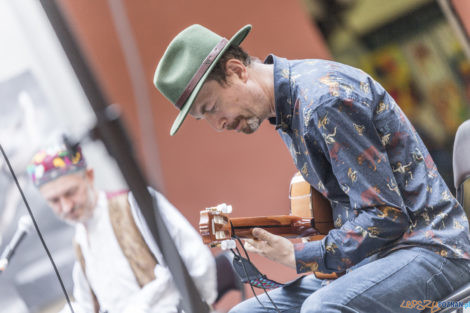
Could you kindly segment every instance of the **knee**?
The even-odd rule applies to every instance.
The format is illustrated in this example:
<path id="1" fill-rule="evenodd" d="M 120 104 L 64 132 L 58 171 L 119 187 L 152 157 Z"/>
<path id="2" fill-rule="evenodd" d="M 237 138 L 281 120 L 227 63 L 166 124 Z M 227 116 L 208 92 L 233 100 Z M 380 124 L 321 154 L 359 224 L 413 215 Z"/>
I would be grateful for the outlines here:
<path id="1" fill-rule="evenodd" d="M 350 312 L 346 306 L 342 306 L 339 301 L 338 303 L 336 300 L 340 300 L 338 295 L 335 296 L 325 290 L 319 290 L 307 298 L 303 303 L 301 307 L 300 313 L 333 313 Z"/>
<path id="2" fill-rule="evenodd" d="M 306 299 L 302 305 L 300 311 L 300 313 L 326 313 L 325 308 L 323 308 L 320 301 L 309 301 L 309 299 Z"/>

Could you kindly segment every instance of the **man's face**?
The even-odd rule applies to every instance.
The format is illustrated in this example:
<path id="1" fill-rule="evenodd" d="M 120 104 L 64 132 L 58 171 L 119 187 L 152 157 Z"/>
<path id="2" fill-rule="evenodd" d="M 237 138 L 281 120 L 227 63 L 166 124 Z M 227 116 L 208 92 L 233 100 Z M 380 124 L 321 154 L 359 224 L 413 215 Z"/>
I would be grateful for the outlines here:
<path id="1" fill-rule="evenodd" d="M 62 176 L 41 186 L 39 190 L 58 217 L 70 223 L 85 222 L 93 215 L 93 211 L 96 203 L 96 193 L 93 186 L 93 169 L 89 169 L 85 171 Z"/>
<path id="2" fill-rule="evenodd" d="M 227 130 L 234 130 L 248 134 L 252 133 L 258 129 L 261 123 L 267 116 L 267 110 L 265 96 L 259 85 L 250 79 L 246 68 L 242 63 L 235 60 L 233 65 L 227 69 L 227 83 L 223 85 L 213 80 L 205 82 L 191 108 L 190 114 L 197 119 L 205 119 L 213 127 L 218 131 Z"/>

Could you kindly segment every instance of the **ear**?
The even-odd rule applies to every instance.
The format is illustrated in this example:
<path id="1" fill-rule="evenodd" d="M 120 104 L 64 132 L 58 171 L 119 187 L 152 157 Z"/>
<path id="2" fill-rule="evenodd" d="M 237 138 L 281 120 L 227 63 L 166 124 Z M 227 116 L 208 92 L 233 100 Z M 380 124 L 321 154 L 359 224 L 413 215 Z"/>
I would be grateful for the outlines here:
<path id="1" fill-rule="evenodd" d="M 234 75 L 244 82 L 248 81 L 248 73 L 247 68 L 243 63 L 243 62 L 237 59 L 233 58 L 234 59 L 229 59 L 226 63 L 226 71 L 228 78 L 232 75 Z"/>
<path id="2" fill-rule="evenodd" d="M 91 184 L 95 183 L 94 182 L 94 170 L 91 168 L 87 168 L 85 174 L 87 179 L 90 183 Z"/>

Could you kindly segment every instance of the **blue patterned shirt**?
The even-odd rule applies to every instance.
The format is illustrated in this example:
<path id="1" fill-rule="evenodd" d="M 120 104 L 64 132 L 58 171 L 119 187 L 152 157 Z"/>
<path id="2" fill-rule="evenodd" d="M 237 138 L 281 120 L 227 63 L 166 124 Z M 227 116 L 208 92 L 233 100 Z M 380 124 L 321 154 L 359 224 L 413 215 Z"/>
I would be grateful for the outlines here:
<path id="1" fill-rule="evenodd" d="M 470 244 L 467 218 L 462 208 L 452 195 L 439 173 L 428 151 L 414 128 L 393 99 L 381 85 L 361 70 L 331 61 L 321 60 L 288 60 L 270 55 L 264 63 L 274 64 L 274 78 L 276 117 L 271 119 L 288 148 L 297 168 L 311 185 L 329 199 L 332 207 L 335 227 L 321 240 L 294 245 L 297 271 L 343 272 L 366 257 L 379 252 L 386 253 L 399 248 L 418 246 L 428 248 L 445 257 L 470 259 Z"/>

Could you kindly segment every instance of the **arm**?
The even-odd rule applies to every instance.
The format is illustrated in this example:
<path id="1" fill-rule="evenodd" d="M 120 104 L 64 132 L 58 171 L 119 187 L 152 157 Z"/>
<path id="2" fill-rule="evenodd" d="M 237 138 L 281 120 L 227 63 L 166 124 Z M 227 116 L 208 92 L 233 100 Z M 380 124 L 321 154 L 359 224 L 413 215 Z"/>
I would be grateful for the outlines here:
<path id="1" fill-rule="evenodd" d="M 215 261 L 208 247 L 204 245 L 200 236 L 186 219 L 163 195 L 153 191 L 153 196 L 157 195 L 160 208 L 166 221 L 171 235 L 174 239 L 177 248 L 187 268 L 189 273 L 195 281 L 196 286 L 200 292 L 203 299 L 207 301 L 209 304 L 213 303 L 217 296 L 216 285 L 216 272 Z"/>
<path id="2" fill-rule="evenodd" d="M 402 236 L 409 226 L 410 222 L 395 176 L 397 162 L 392 164 L 377 125 L 385 123 L 389 129 L 400 129 L 404 132 L 411 132 L 410 128 L 402 123 L 400 114 L 388 114 L 386 121 L 380 115 L 399 110 L 391 97 L 378 85 L 369 79 L 368 84 L 369 88 L 359 88 L 347 97 L 343 94 L 317 109 L 308 123 L 308 133 L 305 137 L 308 145 L 315 138 L 329 163 L 331 170 L 339 185 L 348 196 L 351 214 L 349 218 L 340 228 L 334 229 L 321 241 L 295 245 L 296 268 L 298 272 L 316 270 L 324 272 L 333 271 L 344 271 L 364 258 L 381 250 Z M 403 154 L 402 164 L 409 164 L 405 158 L 410 157 Z"/>
<path id="3" fill-rule="evenodd" d="M 158 264 L 155 268 L 155 275 L 156 279 L 147 284 L 139 291 L 131 295 L 125 300 L 126 304 L 122 313 L 177 313 L 177 307 L 179 300 L 176 288 L 172 282 L 172 278 L 168 269 Z"/>
<path id="4" fill-rule="evenodd" d="M 215 299 L 217 295 L 216 286 L 216 281 L 215 262 L 209 249 L 203 245 L 202 241 L 199 235 L 189 223 L 169 201 L 162 195 L 151 189 L 150 190 L 152 196 L 157 197 L 160 210 L 164 220 L 181 256 L 201 295 L 208 303 L 212 303 Z M 167 271 L 163 258 L 160 251 L 156 245 L 150 232 L 144 221 L 143 217 L 137 207 L 135 200 L 131 194 L 129 198 L 135 221 L 150 249 L 157 259 L 159 263 L 158 267 L 162 267 Z M 170 281 L 166 290 L 170 289 L 177 294 L 176 286 Z M 149 284 L 157 285 L 158 277 L 156 274 L 157 280 Z M 176 304 L 178 303 L 178 299 L 176 299 Z"/>

